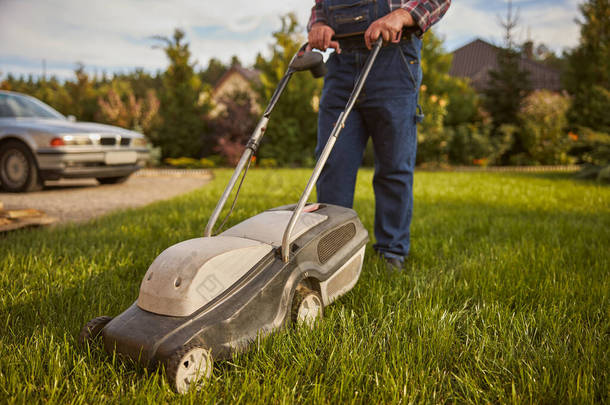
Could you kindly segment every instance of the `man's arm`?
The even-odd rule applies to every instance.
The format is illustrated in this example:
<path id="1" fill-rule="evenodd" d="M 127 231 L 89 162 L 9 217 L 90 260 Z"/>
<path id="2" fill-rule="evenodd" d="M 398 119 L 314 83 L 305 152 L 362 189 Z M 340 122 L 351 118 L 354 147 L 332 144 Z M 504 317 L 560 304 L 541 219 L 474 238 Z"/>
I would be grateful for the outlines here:
<path id="1" fill-rule="evenodd" d="M 311 15 L 307 27 L 308 32 L 312 30 L 313 25 L 317 23 L 323 23 L 328 25 L 328 21 L 323 8 L 323 0 L 315 0 L 315 4 L 312 8 Z"/>
<path id="2" fill-rule="evenodd" d="M 401 0 L 401 8 L 409 13 L 414 21 L 414 24 L 418 26 L 422 33 L 426 32 L 429 28 L 441 19 L 447 11 L 451 4 L 451 0 Z"/>
<path id="3" fill-rule="evenodd" d="M 370 50 L 373 44 L 381 35 L 386 42 L 391 41 L 396 41 L 404 27 L 417 27 L 421 35 L 440 19 L 445 14 L 451 3 L 451 0 L 399 0 L 400 7 L 383 17 L 373 22 L 364 34 L 366 45 Z M 391 0 L 393 8 L 399 5 L 393 2 L 396 0 Z"/>
<path id="4" fill-rule="evenodd" d="M 328 25 L 328 21 L 323 8 L 323 0 L 316 0 L 312 10 L 309 22 L 307 26 L 309 32 L 308 35 L 308 50 L 315 48 L 324 51 L 328 48 L 334 48 L 339 54 L 341 51 L 338 41 L 333 41 L 332 37 L 335 33 L 333 29 Z"/>

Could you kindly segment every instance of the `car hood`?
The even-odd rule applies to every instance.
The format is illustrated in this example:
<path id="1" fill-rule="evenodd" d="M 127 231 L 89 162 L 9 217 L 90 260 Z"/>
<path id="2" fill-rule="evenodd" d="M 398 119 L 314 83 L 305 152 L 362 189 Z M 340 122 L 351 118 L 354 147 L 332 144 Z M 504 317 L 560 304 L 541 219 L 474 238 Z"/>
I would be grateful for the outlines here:
<path id="1" fill-rule="evenodd" d="M 22 118 L 20 119 L 0 119 L 0 126 L 18 128 L 24 130 L 54 134 L 83 134 L 87 133 L 100 134 L 113 134 L 132 137 L 143 137 L 138 132 L 127 130 L 119 127 L 97 123 L 85 122 L 72 122 L 67 120 L 55 119 L 46 119 Z"/>

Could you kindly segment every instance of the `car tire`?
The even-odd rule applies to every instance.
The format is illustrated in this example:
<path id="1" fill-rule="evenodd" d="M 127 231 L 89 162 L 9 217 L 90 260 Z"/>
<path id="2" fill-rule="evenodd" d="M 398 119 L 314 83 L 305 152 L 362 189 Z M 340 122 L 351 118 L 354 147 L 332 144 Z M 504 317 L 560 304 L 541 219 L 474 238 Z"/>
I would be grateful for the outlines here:
<path id="1" fill-rule="evenodd" d="M 36 190 L 42 188 L 42 182 L 39 176 L 38 169 L 33 155 L 29 148 L 21 142 L 17 141 L 8 141 L 0 145 L 0 186 L 4 191 L 11 192 L 24 192 Z"/>
<path id="2" fill-rule="evenodd" d="M 320 293 L 300 284 L 295 291 L 291 311 L 291 319 L 293 323 L 298 326 L 302 325 L 306 325 L 312 328 L 317 320 L 323 317 L 323 313 L 324 311 L 322 298 Z"/>
<path id="3" fill-rule="evenodd" d="M 173 390 L 181 394 L 185 394 L 192 388 L 198 389 L 212 376 L 213 362 L 211 352 L 200 344 L 195 342 L 190 342 L 185 345 L 172 354 L 166 361 L 166 375 L 171 385 Z"/>
<path id="4" fill-rule="evenodd" d="M 129 179 L 130 175 L 125 175 L 127 176 L 107 177 L 97 178 L 97 181 L 101 184 L 118 184 L 123 183 Z"/>
<path id="5" fill-rule="evenodd" d="M 101 335 L 103 328 L 114 318 L 107 316 L 101 316 L 93 319 L 86 323 L 84 327 L 81 330 L 78 338 L 78 342 L 82 345 L 86 343 L 91 342 Z"/>

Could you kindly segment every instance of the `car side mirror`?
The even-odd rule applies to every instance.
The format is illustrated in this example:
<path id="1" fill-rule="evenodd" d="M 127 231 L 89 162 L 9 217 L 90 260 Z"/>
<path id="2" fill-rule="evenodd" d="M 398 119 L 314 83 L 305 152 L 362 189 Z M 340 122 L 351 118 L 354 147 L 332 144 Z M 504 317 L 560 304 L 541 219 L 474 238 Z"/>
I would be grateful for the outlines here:
<path id="1" fill-rule="evenodd" d="M 303 52 L 299 52 L 293 59 L 290 64 L 290 68 L 294 69 L 296 71 L 301 71 L 310 70 L 314 78 L 319 78 L 325 76 L 327 70 L 321 53 L 312 51 L 307 51 Z"/>
<path id="2" fill-rule="evenodd" d="M 67 118 L 68 121 L 71 122 L 76 122 L 76 117 L 73 115 L 68 115 Z"/>

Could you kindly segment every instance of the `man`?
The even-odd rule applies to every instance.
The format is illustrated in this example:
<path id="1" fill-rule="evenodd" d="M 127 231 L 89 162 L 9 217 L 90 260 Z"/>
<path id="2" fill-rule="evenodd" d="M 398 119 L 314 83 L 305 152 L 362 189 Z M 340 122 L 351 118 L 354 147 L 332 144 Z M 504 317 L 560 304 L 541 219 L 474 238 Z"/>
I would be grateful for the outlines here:
<path id="1" fill-rule="evenodd" d="M 451 0 L 316 0 L 308 26 L 309 34 L 309 47 L 324 51 L 329 48 L 336 49 L 327 62 L 328 69 L 320 102 L 316 155 L 320 154 L 340 113 L 344 108 L 358 76 L 375 41 L 381 36 L 388 45 L 381 50 L 360 96 L 317 182 L 318 201 L 352 208 L 356 177 L 368 138 L 372 138 L 376 158 L 373 185 L 375 196 L 375 249 L 392 268 L 401 269 L 410 247 L 410 229 L 413 201 L 413 173 L 417 146 L 416 125 L 423 117 L 417 103 L 422 74 L 420 65 L 421 37 L 426 30 L 443 16 L 449 7 Z"/>

